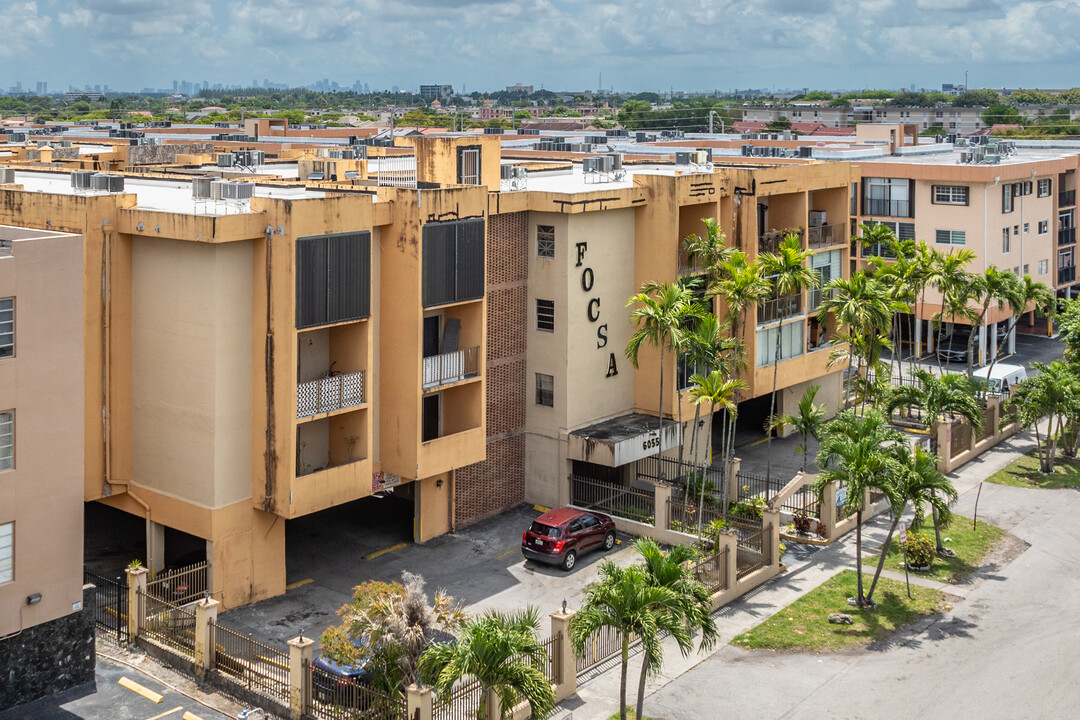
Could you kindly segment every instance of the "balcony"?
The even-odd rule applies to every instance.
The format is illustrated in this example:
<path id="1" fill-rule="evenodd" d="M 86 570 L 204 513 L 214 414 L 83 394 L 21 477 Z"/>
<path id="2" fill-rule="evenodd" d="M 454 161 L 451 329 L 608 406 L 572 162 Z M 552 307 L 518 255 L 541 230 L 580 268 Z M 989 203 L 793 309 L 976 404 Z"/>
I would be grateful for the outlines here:
<path id="1" fill-rule="evenodd" d="M 825 299 L 832 297 L 835 291 L 835 288 L 812 288 L 808 294 L 808 304 L 807 311 L 811 313 L 815 311 Z"/>
<path id="2" fill-rule="evenodd" d="M 1074 266 L 1069 267 L 1059 268 L 1058 273 L 1058 285 L 1070 284 L 1076 280 L 1076 267 Z"/>
<path id="3" fill-rule="evenodd" d="M 359 372 L 334 375 L 312 381 L 299 383 L 297 387 L 297 418 L 304 418 L 345 408 L 358 406 L 365 403 L 365 372 Z"/>
<path id="4" fill-rule="evenodd" d="M 479 346 L 422 358 L 423 360 L 423 390 L 430 390 L 445 385 L 462 381 L 469 378 L 479 376 Z"/>
<path id="5" fill-rule="evenodd" d="M 758 325 L 777 321 L 801 314 L 802 308 L 801 295 L 791 295 L 774 299 L 761 304 L 758 308 Z"/>
<path id="6" fill-rule="evenodd" d="M 1072 190 L 1062 191 L 1058 193 L 1058 207 L 1071 207 L 1076 205 L 1076 189 Z"/>
<path id="7" fill-rule="evenodd" d="M 867 198 L 865 201 L 865 215 L 875 217 L 900 217 L 907 218 L 912 217 L 910 200 L 893 200 L 877 198 Z"/>
<path id="8" fill-rule="evenodd" d="M 768 231 L 759 237 L 758 246 L 758 253 L 778 253 L 781 245 L 789 234 L 793 234 L 801 238 L 803 233 L 802 228 L 791 228 L 782 230 L 774 229 Z"/>
<path id="9" fill-rule="evenodd" d="M 827 247 L 845 242 L 847 240 L 843 224 L 834 224 L 808 228 L 807 236 L 808 238 L 808 248 L 813 249 Z"/>
<path id="10" fill-rule="evenodd" d="M 1070 228 L 1062 228 L 1058 230 L 1058 245 L 1070 245 L 1076 243 L 1076 227 Z"/>

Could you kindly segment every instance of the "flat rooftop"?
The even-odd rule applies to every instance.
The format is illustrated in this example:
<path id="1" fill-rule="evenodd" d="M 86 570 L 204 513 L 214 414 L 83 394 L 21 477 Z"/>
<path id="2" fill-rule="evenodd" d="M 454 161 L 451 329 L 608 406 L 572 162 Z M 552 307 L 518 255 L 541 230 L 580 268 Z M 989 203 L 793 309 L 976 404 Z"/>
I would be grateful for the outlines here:
<path id="1" fill-rule="evenodd" d="M 961 163 L 961 153 L 971 151 L 973 146 L 956 146 L 948 144 L 939 145 L 920 145 L 917 151 L 912 151 L 908 154 L 886 155 L 867 161 L 872 162 L 923 165 L 953 165 L 965 167 L 993 167 L 991 163 Z M 1062 159 L 1080 154 L 1080 143 L 1076 148 L 1051 145 L 1039 147 L 1017 147 L 1013 153 L 1001 156 L 1000 165 L 1018 165 Z"/>

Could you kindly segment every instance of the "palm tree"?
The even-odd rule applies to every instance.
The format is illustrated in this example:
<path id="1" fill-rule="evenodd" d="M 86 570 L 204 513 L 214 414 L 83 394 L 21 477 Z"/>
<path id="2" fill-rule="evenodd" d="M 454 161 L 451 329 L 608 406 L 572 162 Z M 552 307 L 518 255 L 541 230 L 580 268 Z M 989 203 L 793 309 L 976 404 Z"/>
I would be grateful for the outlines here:
<path id="1" fill-rule="evenodd" d="M 1031 369 L 1034 374 L 1022 382 L 1013 390 L 1010 404 L 1001 423 L 1017 422 L 1022 427 L 1034 427 L 1040 460 L 1040 470 L 1045 474 L 1053 472 L 1058 438 L 1063 435 L 1067 424 L 1075 421 L 1080 414 L 1080 381 L 1076 369 L 1063 361 L 1054 361 L 1047 365 L 1033 362 Z M 1040 434 L 1039 425 L 1044 419 L 1048 420 L 1045 442 Z"/>
<path id="2" fill-rule="evenodd" d="M 708 281 L 712 281 L 716 279 L 723 265 L 737 250 L 728 245 L 726 237 L 715 218 L 707 217 L 701 220 L 706 229 L 706 233 L 703 237 L 696 233 L 691 233 L 684 238 L 683 247 L 691 260 L 698 260 L 706 273 Z"/>
<path id="3" fill-rule="evenodd" d="M 1006 300 L 1013 314 L 1002 337 L 998 344 L 994 357 L 988 367 L 988 373 L 992 370 L 997 358 L 1009 336 L 1014 330 L 1021 316 L 1031 308 L 1032 311 L 1038 311 L 1052 317 L 1056 314 L 1057 304 L 1055 292 L 1043 283 L 1031 281 L 1030 276 L 1026 275 L 1015 284 L 1007 290 Z"/>
<path id="4" fill-rule="evenodd" d="M 911 529 L 918 530 L 924 521 L 924 506 L 929 506 L 934 516 L 945 526 L 951 521 L 951 506 L 956 500 L 958 495 L 953 483 L 937 469 L 938 457 L 917 446 L 913 447 L 903 443 L 893 446 L 892 451 L 898 463 L 894 495 L 891 499 L 893 520 L 882 549 L 866 599 L 870 603 L 884 564 L 885 558 L 897 526 L 908 504 L 913 504 L 914 514 Z"/>
<path id="5" fill-rule="evenodd" d="M 893 349 L 890 371 L 893 365 L 902 366 L 902 313 L 911 314 L 911 305 L 916 299 L 914 284 L 917 265 L 913 259 L 915 251 L 915 242 L 911 240 L 900 241 L 893 237 L 888 244 L 894 259 L 887 261 L 880 256 L 871 258 L 870 263 L 873 277 L 886 287 L 889 301 L 896 310 L 890 322 L 891 326 L 890 332 Z M 886 227 L 890 235 L 892 231 L 887 226 L 877 225 L 875 227 Z"/>
<path id="6" fill-rule="evenodd" d="M 806 263 L 812 252 L 802 248 L 802 239 L 798 234 L 788 233 L 780 245 L 777 253 L 763 253 L 760 257 L 763 275 L 772 283 L 774 300 L 779 301 L 797 295 L 797 302 L 801 302 L 801 293 L 816 284 L 816 276 Z M 775 348 L 773 382 L 769 416 L 775 415 L 776 407 L 776 393 L 781 350 L 784 313 L 782 309 L 778 314 L 777 336 Z M 767 436 L 767 480 L 771 480 L 771 432 Z"/>
<path id="7" fill-rule="evenodd" d="M 658 348 L 660 354 L 659 377 L 658 436 L 662 435 L 664 382 L 665 348 L 675 351 L 684 345 L 686 332 L 684 326 L 685 321 L 699 312 L 690 289 L 673 283 L 644 283 L 642 291 L 629 299 L 626 306 L 635 306 L 630 315 L 636 329 L 627 344 L 624 352 L 634 368 L 638 368 L 638 356 L 642 344 L 648 344 Z M 659 461 L 663 448 L 663 443 L 657 443 L 657 457 Z"/>
<path id="8" fill-rule="evenodd" d="M 820 440 L 821 431 L 826 419 L 827 409 L 824 404 L 815 404 L 814 399 L 821 386 L 817 385 L 811 385 L 805 390 L 798 403 L 798 410 L 796 414 L 783 413 L 777 417 L 771 418 L 767 425 L 767 431 L 779 430 L 789 424 L 802 437 L 802 445 L 796 447 L 796 453 L 802 453 L 802 461 L 801 472 L 806 473 L 807 456 L 809 451 L 809 437 Z"/>
<path id="9" fill-rule="evenodd" d="M 698 322 L 688 338 L 688 349 L 684 356 L 685 362 L 698 370 L 697 375 L 717 370 L 725 377 L 733 377 L 741 360 L 738 356 L 738 342 L 727 334 L 727 323 L 721 322 L 713 313 L 707 313 Z M 695 403 L 695 412 L 690 452 L 693 458 L 699 432 L 700 406 Z M 691 376 L 688 381 L 692 388 L 695 379 Z M 711 449 L 712 438 L 710 434 L 709 441 Z"/>
<path id="10" fill-rule="evenodd" d="M 1009 303 L 1009 298 L 1015 294 L 1018 289 L 1019 281 L 1012 272 L 1001 270 L 992 265 L 981 274 L 975 274 L 971 279 L 971 298 L 981 301 L 980 311 L 973 318 L 972 331 L 969 335 L 967 353 L 967 377 L 973 377 L 974 364 L 974 355 L 975 327 L 984 327 L 987 314 L 992 303 L 996 301 L 998 309 L 1004 309 Z"/>
<path id="11" fill-rule="evenodd" d="M 820 471 L 812 487 L 819 500 L 823 500 L 826 486 L 832 482 L 839 482 L 846 491 L 843 506 L 846 512 L 856 514 L 856 542 L 857 606 L 861 608 L 867 605 L 863 592 L 861 527 L 864 500 L 867 490 L 876 489 L 884 493 L 891 503 L 896 503 L 895 479 L 899 471 L 896 458 L 888 449 L 891 445 L 905 443 L 905 436 L 888 426 L 886 417 L 874 408 L 862 416 L 850 411 L 844 411 L 825 426 L 817 459 Z"/>
<path id="12" fill-rule="evenodd" d="M 621 643 L 620 720 L 627 720 L 626 694 L 630 642 L 633 637 L 640 639 L 644 650 L 654 662 L 661 663 L 663 654 L 661 639 L 662 632 L 671 635 L 681 647 L 690 642 L 690 634 L 679 615 L 684 602 L 678 593 L 666 587 L 653 586 L 644 567 L 639 565 L 621 567 L 609 560 L 603 560 L 599 569 L 600 579 L 587 589 L 583 606 L 570 620 L 571 643 L 578 656 L 584 655 L 591 639 L 596 633 L 609 629 L 619 636 Z"/>
<path id="13" fill-rule="evenodd" d="M 937 324 L 937 338 L 935 347 L 940 351 L 943 331 L 943 320 L 945 316 L 954 316 L 957 312 L 962 314 L 967 305 L 967 291 L 970 281 L 970 273 L 963 269 L 976 257 L 974 251 L 965 248 L 944 253 L 935 250 L 926 276 L 927 284 L 935 287 L 942 296 L 942 310 L 931 318 Z M 941 353 L 937 352 L 939 370 L 941 370 Z"/>
<path id="14" fill-rule="evenodd" d="M 656 541 L 650 538 L 637 538 L 633 547 L 644 559 L 644 566 L 650 585 L 670 589 L 680 600 L 678 619 L 688 631 L 686 644 L 679 643 L 680 650 L 684 656 L 689 653 L 692 646 L 689 641 L 691 636 L 700 633 L 699 650 L 709 650 L 717 638 L 717 627 L 711 615 L 710 596 L 707 590 L 695 579 L 691 565 L 697 554 L 691 546 L 685 545 L 672 546 L 667 553 L 662 551 Z M 646 649 L 639 678 L 636 709 L 636 718 L 643 718 L 643 706 L 646 676 L 660 671 L 658 659 L 651 657 Z"/>
<path id="15" fill-rule="evenodd" d="M 707 375 L 695 374 L 692 378 L 691 400 L 696 408 L 707 401 L 710 406 L 707 435 L 711 444 L 714 416 L 718 405 L 726 410 L 729 422 L 733 424 L 737 411 L 736 395 L 741 390 L 747 389 L 745 384 L 742 380 L 727 379 L 720 370 L 715 370 Z M 700 491 L 697 535 L 701 537 L 701 531 L 705 486 L 703 471 Z M 726 490 L 721 498 L 726 501 Z"/>
<path id="16" fill-rule="evenodd" d="M 553 710 L 556 700 L 554 692 L 542 669 L 546 665 L 547 653 L 537 638 L 541 617 L 535 608 L 529 607 L 524 610 L 511 613 L 489 611 L 464 625 L 455 642 L 431 644 L 421 657 L 420 666 L 424 676 L 434 678 L 433 684 L 438 694 L 448 698 L 455 683 L 465 678 L 472 678 L 479 682 L 485 698 L 492 692 L 498 698 L 503 718 L 510 717 L 519 697 L 528 702 L 533 718 L 544 718 Z M 484 718 L 486 714 L 486 703 L 481 702 L 477 717 Z"/>

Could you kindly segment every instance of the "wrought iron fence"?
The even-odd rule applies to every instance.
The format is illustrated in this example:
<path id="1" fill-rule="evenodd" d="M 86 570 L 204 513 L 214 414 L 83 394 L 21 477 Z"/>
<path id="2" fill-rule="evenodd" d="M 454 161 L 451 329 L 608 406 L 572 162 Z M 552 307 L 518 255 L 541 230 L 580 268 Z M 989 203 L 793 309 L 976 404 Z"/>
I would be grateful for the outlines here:
<path id="1" fill-rule="evenodd" d="M 560 683 L 562 675 L 560 645 L 562 641 L 562 633 L 560 632 L 549 637 L 541 643 L 546 653 L 543 670 L 546 678 L 553 683 Z"/>
<path id="2" fill-rule="evenodd" d="M 411 156 L 391 156 L 376 158 L 377 185 L 404 188 L 417 188 L 417 175 L 416 158 Z"/>
<path id="3" fill-rule="evenodd" d="M 699 503 L 700 498 L 685 502 L 674 498 L 669 498 L 667 503 L 668 525 L 670 530 L 692 534 L 696 534 L 700 514 L 700 524 L 704 531 L 716 518 L 727 518 L 722 511 L 722 506 L 717 497 L 706 493 L 704 503 Z"/>
<path id="4" fill-rule="evenodd" d="M 616 630 L 606 626 L 592 635 L 587 642 L 583 653 L 578 654 L 576 660 L 576 671 L 578 676 L 622 652 L 622 637 Z M 637 640 L 632 638 L 631 645 L 637 644 Z"/>
<path id="5" fill-rule="evenodd" d="M 310 703 L 304 713 L 320 720 L 408 720 L 407 699 L 400 695 L 388 695 L 380 692 L 364 682 L 325 671 L 309 663 L 304 664 L 304 682 L 310 683 Z"/>
<path id="6" fill-rule="evenodd" d="M 194 654 L 196 619 L 194 612 L 139 590 L 136 595 L 145 614 L 140 623 L 140 636 L 190 661 L 194 661 Z"/>
<path id="7" fill-rule="evenodd" d="M 737 579 L 741 579 L 750 573 L 768 565 L 771 559 L 771 533 L 772 527 L 769 523 L 756 532 L 739 539 L 737 549 Z"/>
<path id="8" fill-rule="evenodd" d="M 473 720 L 479 716 L 479 710 L 484 701 L 484 693 L 479 681 L 475 681 L 455 687 L 446 698 L 436 698 L 433 709 L 433 720 Z"/>
<path id="9" fill-rule="evenodd" d="M 729 549 L 726 545 L 718 551 L 707 556 L 695 563 L 693 570 L 695 579 L 711 594 L 728 589 L 728 565 Z"/>
<path id="10" fill-rule="evenodd" d="M 423 358 L 423 388 L 431 388 L 463 380 L 478 375 L 479 371 L 479 347 L 470 347 L 464 349 Z"/>
<path id="11" fill-rule="evenodd" d="M 159 574 L 147 582 L 146 594 L 173 604 L 182 605 L 204 598 L 209 587 L 209 565 L 206 561 Z"/>
<path id="12" fill-rule="evenodd" d="M 261 642 L 249 635 L 244 635 L 214 622 L 211 633 L 214 650 L 214 666 L 219 673 L 241 687 L 257 693 L 288 706 L 290 687 L 288 653 Z"/>
<path id="13" fill-rule="evenodd" d="M 635 467 L 636 477 L 641 479 L 685 485 L 690 481 L 696 482 L 699 478 L 705 477 L 707 492 L 711 483 L 713 491 L 720 491 L 723 486 L 723 470 L 710 467 L 704 468 L 685 461 L 681 462 L 677 458 L 659 457 L 651 455 L 637 461 Z"/>
<path id="14" fill-rule="evenodd" d="M 736 476 L 738 487 L 738 499 L 742 500 L 761 497 L 767 502 L 780 492 L 787 483 L 779 480 L 740 471 Z"/>
<path id="15" fill-rule="evenodd" d="M 571 504 L 581 508 L 597 510 L 612 515 L 639 522 L 650 523 L 654 520 L 655 508 L 655 494 L 651 491 L 618 485 L 571 475 Z"/>
<path id="16" fill-rule="evenodd" d="M 359 372 L 336 375 L 297 384 L 297 417 L 302 418 L 343 408 L 358 406 L 365 402 L 365 372 Z"/>
<path id="17" fill-rule="evenodd" d="M 128 639 L 127 612 L 128 595 L 126 582 L 122 576 L 115 578 L 108 578 L 84 568 L 84 583 L 95 585 L 96 589 L 94 612 L 94 620 L 97 629 L 114 637 L 120 643 L 126 643 Z"/>
<path id="18" fill-rule="evenodd" d="M 781 510 L 793 514 L 802 514 L 808 517 L 820 518 L 820 502 L 817 496 L 809 486 L 803 486 L 787 499 L 781 506 Z"/>

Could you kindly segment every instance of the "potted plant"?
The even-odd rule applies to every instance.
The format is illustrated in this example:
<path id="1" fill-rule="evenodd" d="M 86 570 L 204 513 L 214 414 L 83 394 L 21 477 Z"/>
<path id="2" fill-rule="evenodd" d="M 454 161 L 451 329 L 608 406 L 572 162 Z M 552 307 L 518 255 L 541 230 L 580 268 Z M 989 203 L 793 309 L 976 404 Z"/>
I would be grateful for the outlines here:
<path id="1" fill-rule="evenodd" d="M 906 542 L 904 546 L 906 553 L 906 560 L 908 569 L 919 572 L 930 571 L 935 553 L 935 545 L 927 535 L 919 533 L 908 533 Z"/>

